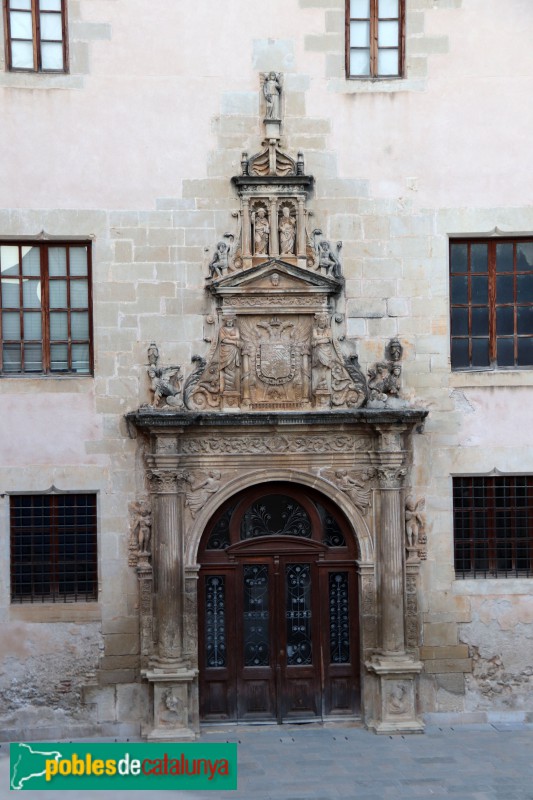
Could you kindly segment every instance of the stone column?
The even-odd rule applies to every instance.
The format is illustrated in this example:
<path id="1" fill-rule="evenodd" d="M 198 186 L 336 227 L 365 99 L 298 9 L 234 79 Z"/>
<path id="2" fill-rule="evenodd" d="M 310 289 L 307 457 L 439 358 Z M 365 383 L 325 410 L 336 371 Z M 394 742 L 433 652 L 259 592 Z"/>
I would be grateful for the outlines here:
<path id="1" fill-rule="evenodd" d="M 279 256 L 279 247 L 278 224 L 278 219 L 277 198 L 271 198 L 270 203 L 270 231 L 269 254 L 272 256 Z"/>
<path id="2" fill-rule="evenodd" d="M 153 723 L 144 732 L 149 740 L 189 740 L 195 738 L 196 732 L 191 726 L 191 721 L 197 718 L 193 700 L 196 695 L 195 687 L 197 670 L 191 669 L 183 655 L 184 603 L 184 561 L 183 554 L 185 489 L 188 473 L 178 467 L 178 455 L 161 455 L 148 456 L 148 474 L 151 482 L 153 517 L 153 560 L 158 638 L 157 655 L 150 659 L 149 668 L 142 673 L 152 685 L 153 711 Z"/>
<path id="3" fill-rule="evenodd" d="M 306 258 L 306 243 L 305 220 L 305 207 L 303 198 L 298 198 L 298 221 L 297 244 L 297 253 L 298 257 Z"/>
<path id="4" fill-rule="evenodd" d="M 402 732 L 418 732 L 423 730 L 423 725 L 416 715 L 416 677 L 423 666 L 406 653 L 404 565 L 404 517 L 402 499 L 402 486 L 406 471 L 402 437 L 406 426 L 392 425 L 377 425 L 376 429 L 379 435 L 378 461 L 377 468 L 381 501 L 381 523 L 379 533 L 378 561 L 380 625 L 380 642 L 377 654 L 366 663 L 367 668 L 377 676 L 377 694 L 373 720 L 369 725 L 379 733 Z"/>
<path id="5" fill-rule="evenodd" d="M 242 204 L 242 248 L 243 256 L 247 256 L 251 255 L 250 246 L 250 213 L 249 198 L 244 198 Z"/>
<path id="6" fill-rule="evenodd" d="M 381 594 L 381 650 L 384 655 L 396 655 L 405 653 L 404 606 L 403 556 L 404 546 L 404 529 L 401 499 L 402 482 L 406 472 L 406 468 L 390 466 L 391 467 L 378 467 L 381 501 L 381 532 L 379 546 L 379 567 Z"/>

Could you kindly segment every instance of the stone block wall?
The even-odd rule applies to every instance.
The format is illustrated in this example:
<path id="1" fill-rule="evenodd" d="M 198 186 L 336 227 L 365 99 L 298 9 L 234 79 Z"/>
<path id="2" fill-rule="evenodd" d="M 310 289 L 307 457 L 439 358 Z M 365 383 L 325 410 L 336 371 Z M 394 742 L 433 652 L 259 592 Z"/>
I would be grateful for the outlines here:
<path id="1" fill-rule="evenodd" d="M 9 420 L 9 435 L 2 437 L 0 477 L 0 619 L 5 631 L 0 666 L 0 724 L 4 730 L 46 728 L 52 738 L 68 730 L 136 730 L 146 714 L 146 689 L 139 679 L 138 578 L 128 564 L 129 504 L 144 488 L 136 441 L 129 439 L 123 415 L 149 400 L 146 350 L 156 340 L 164 362 L 181 364 L 187 374 L 194 353 L 205 355 L 212 329 L 205 316 L 213 310 L 204 288 L 210 254 L 222 234 L 234 230 L 237 199 L 229 179 L 240 172 L 241 153 L 260 150 L 261 122 L 257 71 L 272 68 L 284 71 L 283 146 L 292 153 L 303 149 L 307 172 L 315 176 L 311 221 L 332 241 L 341 240 L 346 293 L 337 311 L 345 316 L 347 345 L 358 351 L 363 371 L 382 358 L 387 340 L 397 335 L 404 346 L 403 395 L 430 412 L 422 435 L 414 439 L 415 454 L 408 481 L 410 491 L 426 500 L 428 557 L 421 567 L 421 710 L 425 712 L 533 712 L 530 647 L 533 636 L 533 603 L 529 581 L 454 581 L 451 475 L 533 472 L 533 457 L 522 431 L 531 430 L 531 371 L 451 373 L 449 358 L 448 237 L 454 235 L 524 234 L 533 231 L 533 212 L 518 153 L 510 152 L 499 121 L 493 141 L 481 146 L 460 116 L 480 83 L 485 54 L 465 50 L 464 30 L 472 21 L 472 5 L 465 0 L 417 0 L 409 4 L 407 80 L 397 82 L 346 81 L 343 75 L 343 3 L 338 0 L 293 0 L 273 3 L 272 15 L 284 13 L 286 31 L 250 20 L 236 53 L 208 79 L 184 74 L 168 89 L 162 63 L 157 62 L 159 96 L 128 115 L 137 159 L 141 160 L 140 144 L 157 108 L 156 145 L 147 158 L 152 166 L 143 199 L 120 188 L 120 169 L 98 195 L 95 179 L 73 186 L 70 180 L 38 190 L 41 206 L 33 207 L 31 190 L 17 190 L 18 207 L 13 209 L 6 194 L 0 216 L 1 237 L 82 236 L 93 240 L 95 375 L 86 377 L 0 379 L 0 418 Z M 53 485 L 59 490 L 98 492 L 99 602 L 92 604 L 39 608 L 9 604 L 9 492 L 47 492 Z M 20 93 L 38 90 L 38 111 L 57 109 L 58 120 L 72 121 L 69 91 L 83 91 L 98 116 L 98 101 L 110 112 L 117 107 L 113 81 L 99 94 L 111 56 L 107 50 L 121 35 L 119 8 L 126 14 L 125 0 L 114 0 L 113 20 L 78 17 L 90 4 L 73 2 L 71 36 L 90 39 L 94 54 L 80 85 L 64 76 L 66 104 L 57 106 L 48 76 L 1 76 L 0 87 L 11 109 L 23 103 L 25 119 L 32 118 Z M 523 92 L 513 84 L 507 98 L 514 119 L 524 119 Z M 110 130 L 111 158 L 121 161 L 124 138 Z M 472 84 L 458 75 L 467 54 L 472 60 Z M 505 153 L 504 166 L 494 164 L 495 142 Z M 525 43 L 517 40 L 517 60 L 526 62 Z M 482 96 L 482 113 L 489 113 L 492 101 Z M 455 127 L 444 138 L 450 113 Z M 128 91 L 133 91 L 134 72 L 127 76 Z M 504 169 L 517 180 L 503 182 Z M 512 81 L 502 66 L 503 84 Z M 140 184 L 144 166 L 136 164 Z"/>

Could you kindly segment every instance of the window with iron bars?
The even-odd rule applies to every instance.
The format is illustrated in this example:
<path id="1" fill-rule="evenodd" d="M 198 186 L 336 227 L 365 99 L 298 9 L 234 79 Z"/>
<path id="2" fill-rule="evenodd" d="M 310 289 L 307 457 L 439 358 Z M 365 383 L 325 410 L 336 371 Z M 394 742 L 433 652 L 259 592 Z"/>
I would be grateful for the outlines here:
<path id="1" fill-rule="evenodd" d="M 453 479 L 454 532 L 455 566 L 456 578 L 514 578 L 533 577 L 533 476 L 506 476 L 502 477 L 462 477 Z"/>
<path id="2" fill-rule="evenodd" d="M 11 495 L 10 500 L 11 560 L 11 598 L 13 603 L 64 603 L 97 600 L 97 547 L 96 494 L 64 494 L 60 495 Z"/>

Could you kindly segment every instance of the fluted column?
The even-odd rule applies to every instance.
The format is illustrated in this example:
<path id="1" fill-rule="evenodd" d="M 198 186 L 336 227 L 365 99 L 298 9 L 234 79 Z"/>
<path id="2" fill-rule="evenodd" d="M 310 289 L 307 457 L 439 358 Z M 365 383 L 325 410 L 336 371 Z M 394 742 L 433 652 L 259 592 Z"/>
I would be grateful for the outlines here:
<path id="1" fill-rule="evenodd" d="M 183 549 L 184 481 L 188 474 L 169 465 L 164 468 L 154 466 L 149 473 L 153 494 L 155 545 L 154 564 L 157 605 L 158 633 L 158 662 L 175 665 L 182 660 L 183 644 L 183 605 L 184 583 Z"/>
<path id="2" fill-rule="evenodd" d="M 377 428 L 380 435 L 380 445 L 379 456 L 381 464 L 377 467 L 381 498 L 381 525 L 379 541 L 379 567 L 381 611 L 381 652 L 387 655 L 399 655 L 405 653 L 404 580 L 403 570 L 404 528 L 401 498 L 401 493 L 406 470 L 403 464 L 402 435 L 404 428 L 381 426 Z"/>

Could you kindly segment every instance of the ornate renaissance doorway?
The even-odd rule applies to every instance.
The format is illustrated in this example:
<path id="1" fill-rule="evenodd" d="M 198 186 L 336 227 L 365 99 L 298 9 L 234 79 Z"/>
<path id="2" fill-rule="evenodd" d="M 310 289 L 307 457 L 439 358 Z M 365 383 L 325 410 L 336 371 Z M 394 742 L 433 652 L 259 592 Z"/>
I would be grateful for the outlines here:
<path id="1" fill-rule="evenodd" d="M 200 716 L 203 720 L 294 721 L 355 714 L 359 712 L 359 647 L 355 541 L 345 521 L 326 498 L 308 489 L 300 490 L 293 485 L 270 483 L 245 491 L 221 507 L 207 527 L 200 546 L 199 621 Z"/>

